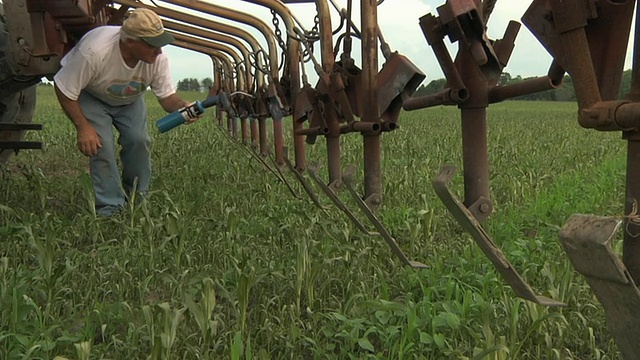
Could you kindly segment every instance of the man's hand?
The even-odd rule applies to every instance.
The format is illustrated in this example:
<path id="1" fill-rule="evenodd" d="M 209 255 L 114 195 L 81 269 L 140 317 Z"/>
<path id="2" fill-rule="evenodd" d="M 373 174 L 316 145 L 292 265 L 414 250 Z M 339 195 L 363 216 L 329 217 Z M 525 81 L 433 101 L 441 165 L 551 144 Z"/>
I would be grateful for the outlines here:
<path id="1" fill-rule="evenodd" d="M 204 114 L 200 114 L 200 115 L 192 117 L 186 120 L 184 124 L 187 125 L 191 124 L 195 122 L 202 117 L 203 117 Z M 188 108 L 192 106 L 194 106 L 195 102 L 192 102 L 188 104 L 184 107 Z"/>
<path id="2" fill-rule="evenodd" d="M 89 157 L 97 155 L 98 149 L 102 147 L 102 145 L 98 135 L 95 130 L 91 125 L 87 124 L 88 125 L 78 128 L 77 133 L 77 147 L 84 155 Z"/>
<path id="3" fill-rule="evenodd" d="M 179 111 L 189 107 L 196 103 L 184 100 L 175 93 L 163 99 L 159 99 L 160 104 L 166 112 L 171 113 L 175 111 Z M 185 124 L 190 124 L 198 120 L 202 115 L 196 117 L 185 120 Z"/>
<path id="4" fill-rule="evenodd" d="M 84 115 L 77 101 L 69 98 L 56 86 L 54 85 L 56 95 L 63 110 L 75 126 L 77 131 L 77 148 L 86 156 L 95 156 L 102 145 L 100 140 L 94 128 L 90 124 Z"/>

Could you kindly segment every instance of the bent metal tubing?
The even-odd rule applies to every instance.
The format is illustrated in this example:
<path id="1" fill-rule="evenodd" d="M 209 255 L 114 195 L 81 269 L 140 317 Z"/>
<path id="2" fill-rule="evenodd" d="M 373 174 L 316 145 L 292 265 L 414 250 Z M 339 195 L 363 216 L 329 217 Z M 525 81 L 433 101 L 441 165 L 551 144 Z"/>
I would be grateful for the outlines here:
<path id="1" fill-rule="evenodd" d="M 201 46 L 207 48 L 218 50 L 223 52 L 227 54 L 233 58 L 235 65 L 242 63 L 242 60 L 236 51 L 235 51 L 229 46 L 215 42 L 187 35 L 170 30 L 166 31 L 176 38 L 175 39 Z"/>
<path id="2" fill-rule="evenodd" d="M 269 60 L 269 75 L 271 92 L 275 94 L 274 87 L 274 82 L 279 80 L 278 71 L 278 56 L 274 32 L 261 20 L 254 16 L 241 12 L 213 4 L 197 0 L 166 0 L 163 2 L 185 7 L 227 19 L 243 23 L 252 26 L 261 32 L 266 39 L 269 50 L 268 54 Z M 284 141 L 283 137 L 280 110 L 272 114 L 274 118 L 274 139 L 276 151 L 276 161 L 279 166 L 284 166 L 283 153 Z M 265 143 L 260 147 L 263 149 L 262 154 L 266 156 Z"/>
<path id="3" fill-rule="evenodd" d="M 217 5 L 198 0 L 164 0 L 161 2 L 181 6 L 193 10 L 220 17 L 249 25 L 255 28 L 265 37 L 268 47 L 270 75 L 273 79 L 278 79 L 278 55 L 274 32 L 270 28 L 265 22 L 251 15 Z"/>
<path id="4" fill-rule="evenodd" d="M 221 81 L 225 83 L 225 85 L 214 90 L 214 94 L 225 90 L 229 93 L 232 93 L 238 90 L 241 91 L 247 90 L 241 87 L 236 87 L 233 82 L 233 70 L 234 66 L 228 56 L 221 52 L 204 46 L 198 45 L 180 40 L 175 40 L 174 45 L 205 54 L 209 55 L 214 63 L 220 62 L 223 69 L 216 73 L 224 74 L 224 78 Z M 237 116 L 227 112 L 227 132 L 233 137 L 235 137 L 237 132 Z M 222 117 L 219 111 L 217 113 L 218 124 L 222 129 Z M 243 141 L 246 142 L 248 140 L 243 131 Z M 241 123 L 245 120 L 241 119 Z"/>
<path id="5" fill-rule="evenodd" d="M 325 104 L 325 112 L 326 122 L 329 132 L 325 135 L 327 144 L 327 154 L 329 182 L 339 185 L 342 177 L 341 175 L 340 132 L 340 125 L 338 121 L 335 106 L 331 101 Z M 335 61 L 333 51 L 333 43 L 330 11 L 326 0 L 316 0 L 317 16 L 319 20 L 321 60 L 322 66 L 320 76 L 322 82 L 322 77 L 327 78 L 333 71 Z"/>
<path id="6" fill-rule="evenodd" d="M 245 69 L 244 78 L 247 84 L 251 84 L 253 81 L 253 77 L 250 71 L 250 57 L 249 52 L 245 45 L 235 37 L 230 36 L 191 26 L 184 25 L 170 20 L 163 20 L 165 28 L 182 32 L 187 34 L 194 35 L 207 39 L 221 42 L 235 47 L 242 55 L 244 64 L 246 64 Z M 242 88 L 246 88 L 243 85 Z"/>
<path id="7" fill-rule="evenodd" d="M 237 90 L 233 80 L 233 73 L 234 65 L 228 55 L 224 52 L 212 49 L 205 46 L 194 44 L 190 42 L 176 39 L 176 40 L 172 45 L 205 54 L 210 56 L 218 61 L 222 70 L 219 74 L 221 82 L 221 86 L 219 90 L 226 91 L 231 93 Z"/>
<path id="8" fill-rule="evenodd" d="M 202 48 L 209 49 L 219 50 L 224 53 L 231 55 L 234 60 L 235 65 L 239 64 L 241 60 L 237 54 L 229 47 L 224 45 L 201 39 L 197 39 L 189 36 L 169 31 L 168 32 L 172 34 L 176 40 L 202 47 Z M 236 124 L 235 117 L 228 117 L 228 124 L 229 130 L 233 132 L 235 137 L 236 131 Z M 241 75 L 240 77 L 239 75 L 236 80 L 235 90 L 245 90 Z M 233 70 L 236 66 L 230 64 Z"/>
<path id="9" fill-rule="evenodd" d="M 295 101 L 292 100 L 300 90 L 300 68 L 299 41 L 295 39 L 294 18 L 289 8 L 284 5 L 280 0 L 242 0 L 247 2 L 267 7 L 274 11 L 283 19 L 287 32 L 287 41 L 286 48 L 287 50 L 286 63 L 284 68 L 288 70 L 289 74 L 282 74 L 283 77 L 288 77 L 290 82 L 290 92 L 292 95 L 292 99 L 286 99 L 288 104 L 292 107 L 292 113 L 295 113 Z M 295 134 L 296 129 L 303 126 L 294 120 L 293 127 L 295 162 L 295 169 L 299 171 L 303 171 L 306 165 L 306 161 L 304 140 L 304 136 Z M 280 163 L 279 156 L 284 160 L 284 144 L 275 144 L 276 150 L 276 162 Z M 274 122 L 274 132 L 279 131 L 275 127 L 279 125 Z M 275 142 L 282 138 L 274 135 Z"/>

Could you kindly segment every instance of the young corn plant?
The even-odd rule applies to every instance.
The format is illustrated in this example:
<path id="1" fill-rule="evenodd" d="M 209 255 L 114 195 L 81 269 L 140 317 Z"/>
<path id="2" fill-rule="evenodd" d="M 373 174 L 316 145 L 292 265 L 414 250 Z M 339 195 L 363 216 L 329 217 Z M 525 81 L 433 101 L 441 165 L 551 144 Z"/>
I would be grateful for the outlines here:
<path id="1" fill-rule="evenodd" d="M 149 338 L 151 350 L 149 357 L 152 360 L 166 360 L 172 358 L 172 350 L 177 340 L 178 327 L 182 319 L 182 316 L 186 308 L 176 309 L 171 307 L 168 303 L 164 302 L 153 306 L 143 305 L 142 310 Z"/>
<path id="2" fill-rule="evenodd" d="M 214 311 L 216 304 L 215 284 L 211 278 L 204 278 L 202 281 L 202 289 L 199 302 L 196 302 L 188 292 L 184 294 L 184 301 L 191 318 L 195 320 L 202 338 L 201 348 L 204 352 L 205 359 L 210 359 L 210 349 L 213 347 L 215 339 L 214 338 L 217 332 L 217 323 L 214 319 Z"/>

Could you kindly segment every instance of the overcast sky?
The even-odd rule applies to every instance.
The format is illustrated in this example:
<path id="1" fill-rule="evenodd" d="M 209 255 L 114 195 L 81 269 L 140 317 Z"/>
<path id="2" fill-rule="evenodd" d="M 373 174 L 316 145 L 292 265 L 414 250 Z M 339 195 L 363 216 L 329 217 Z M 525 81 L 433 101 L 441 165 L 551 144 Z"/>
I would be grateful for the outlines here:
<path id="1" fill-rule="evenodd" d="M 427 76 L 425 84 L 435 79 L 442 78 L 443 74 L 418 24 L 418 19 L 429 12 L 437 15 L 436 8 L 443 4 L 446 0 L 385 0 L 378 8 L 378 20 L 385 38 L 393 50 L 402 53 L 414 62 Z M 552 58 L 523 24 L 518 35 L 515 48 L 506 70 L 513 76 L 519 75 L 526 77 L 546 74 Z M 165 50 L 170 59 L 173 78 L 175 82 L 187 77 L 201 79 L 212 76 L 212 67 L 210 57 L 169 45 Z M 519 21 L 531 1 L 517 0 L 498 0 L 489 22 L 488 32 L 490 39 L 502 38 L 509 20 Z M 272 16 L 269 10 L 261 6 L 252 4 L 242 0 L 206 0 L 212 3 L 251 14 L 261 19 L 272 27 Z M 308 29 L 312 27 L 315 13 L 315 4 L 289 4 L 290 8 L 294 14 Z M 256 34 L 255 37 L 263 43 L 264 37 L 255 32 L 252 28 L 240 23 L 227 21 L 218 17 L 210 16 L 211 20 L 228 23 Z M 359 25 L 359 0 L 354 0 L 354 22 Z M 359 41 L 354 41 L 353 57 L 360 63 Z M 338 24 L 337 14 L 331 5 L 333 19 L 332 23 L 334 27 Z M 341 7 L 346 7 L 347 0 L 333 0 Z M 450 46 L 451 57 L 455 56 L 456 47 Z M 628 53 L 626 69 L 631 66 Z M 449 44 L 449 40 L 445 38 L 445 43 Z M 313 72 L 310 67 L 307 72 Z"/>

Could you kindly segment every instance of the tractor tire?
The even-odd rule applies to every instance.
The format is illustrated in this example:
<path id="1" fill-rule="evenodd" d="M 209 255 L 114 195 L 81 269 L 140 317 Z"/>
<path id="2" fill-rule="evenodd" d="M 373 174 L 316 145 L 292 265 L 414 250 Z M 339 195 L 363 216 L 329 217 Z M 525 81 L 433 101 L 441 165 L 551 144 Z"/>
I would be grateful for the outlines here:
<path id="1" fill-rule="evenodd" d="M 0 123 L 25 124 L 31 123 L 36 102 L 36 86 L 34 85 L 5 95 L 0 99 Z M 16 71 L 17 67 L 14 61 L 10 46 L 10 37 L 6 25 L 3 9 L 0 2 L 0 86 L 19 78 L 19 74 Z M 25 131 L 18 131 L 0 130 L 0 141 L 20 141 L 23 137 Z M 4 164 L 15 151 L 12 149 L 0 149 L 0 164 Z"/>

